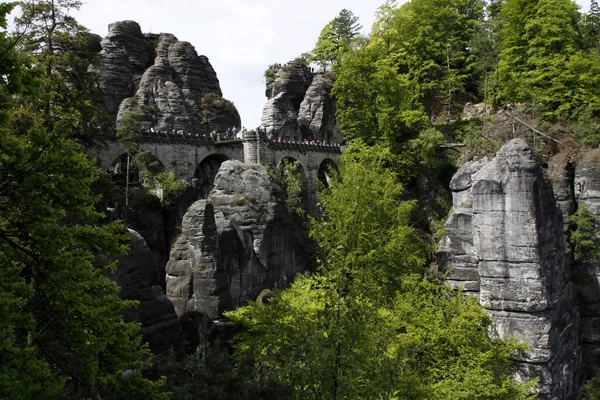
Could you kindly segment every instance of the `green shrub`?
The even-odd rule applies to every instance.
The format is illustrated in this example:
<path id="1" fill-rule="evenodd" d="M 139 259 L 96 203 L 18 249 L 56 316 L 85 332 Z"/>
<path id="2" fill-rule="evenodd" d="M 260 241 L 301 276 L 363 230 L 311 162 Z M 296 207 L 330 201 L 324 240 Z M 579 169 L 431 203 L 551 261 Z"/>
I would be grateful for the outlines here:
<path id="1" fill-rule="evenodd" d="M 579 206 L 579 208 L 575 214 L 570 217 L 570 221 L 575 227 L 571 233 L 570 240 L 574 255 L 576 261 L 580 261 L 598 257 L 598 240 L 600 237 L 595 227 L 595 214 L 591 212 L 585 204 Z"/>

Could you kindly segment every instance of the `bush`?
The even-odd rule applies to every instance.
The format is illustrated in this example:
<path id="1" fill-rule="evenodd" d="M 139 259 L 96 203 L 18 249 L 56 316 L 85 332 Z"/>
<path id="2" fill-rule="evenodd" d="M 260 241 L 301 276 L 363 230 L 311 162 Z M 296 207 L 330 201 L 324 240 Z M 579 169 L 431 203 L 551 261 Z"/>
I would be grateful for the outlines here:
<path id="1" fill-rule="evenodd" d="M 570 221 L 574 226 L 569 240 L 573 249 L 575 260 L 580 262 L 584 260 L 588 260 L 592 258 L 598 257 L 598 240 L 600 237 L 595 227 L 595 214 L 591 212 L 585 204 L 582 204 L 573 216 L 570 217 Z"/>

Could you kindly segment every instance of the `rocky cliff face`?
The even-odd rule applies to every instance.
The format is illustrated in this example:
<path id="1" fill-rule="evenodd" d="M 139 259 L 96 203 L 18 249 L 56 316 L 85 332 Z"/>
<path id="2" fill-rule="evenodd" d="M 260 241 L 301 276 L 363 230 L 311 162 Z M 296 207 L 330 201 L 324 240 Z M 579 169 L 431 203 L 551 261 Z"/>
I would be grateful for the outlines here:
<path id="1" fill-rule="evenodd" d="M 314 73 L 302 62 L 293 61 L 282 67 L 272 67 L 269 71 L 265 94 L 268 100 L 263 109 L 262 122 L 269 138 L 273 140 L 280 138 L 286 141 L 299 141 L 303 139 L 313 139 L 328 143 L 340 143 L 343 139 L 335 118 L 335 103 L 329 94 L 333 85 L 332 76 L 325 72 Z"/>
<path id="2" fill-rule="evenodd" d="M 173 304 L 167 297 L 159 284 L 160 280 L 160 273 L 158 263 L 143 237 L 135 231 L 129 230 L 132 236 L 128 255 L 117 258 L 117 269 L 115 275 L 116 282 L 121 289 L 120 294 L 122 298 L 129 300 L 137 300 L 140 304 L 135 308 L 124 311 L 127 320 L 140 322 L 142 326 L 141 332 L 144 338 L 148 343 L 153 354 L 159 356 L 165 354 L 172 348 L 179 349 L 182 345 L 179 323 Z"/>
<path id="3" fill-rule="evenodd" d="M 600 259 L 588 259 L 576 264 L 573 273 L 573 280 L 577 285 L 579 292 L 579 307 L 583 332 L 583 340 L 582 345 L 584 357 L 584 363 L 588 377 L 594 376 L 600 367 Z M 595 225 L 596 230 L 600 230 L 600 168 L 598 162 L 600 158 L 600 150 L 596 149 L 590 152 L 579 162 L 575 174 L 574 197 L 578 206 L 585 205 L 596 215 Z"/>
<path id="4" fill-rule="evenodd" d="M 255 299 L 262 290 L 285 285 L 298 273 L 307 269 L 308 259 L 304 246 L 282 201 L 281 190 L 272 180 L 264 167 L 257 165 L 247 165 L 237 161 L 226 161 L 221 166 L 215 179 L 214 190 L 206 200 L 199 200 L 190 207 L 183 219 L 181 235 L 172 248 L 167 268 L 167 295 L 172 300 L 178 315 L 201 314 L 215 320 L 221 319 L 223 312 L 244 304 L 247 300 Z"/>
<path id="5" fill-rule="evenodd" d="M 568 263 L 564 263 L 565 247 L 563 219 L 550 184 L 545 181 L 540 169 L 534 161 L 532 152 L 522 140 L 516 139 L 505 145 L 492 160 L 465 164 L 452 180 L 453 212 L 446 225 L 448 236 L 442 240 L 438 256 L 442 270 L 452 270 L 448 282 L 455 286 L 464 286 L 465 290 L 476 296 L 495 320 L 494 333 L 500 336 L 512 334 L 526 343 L 530 348 L 518 355 L 520 379 L 540 378 L 537 388 L 539 399 L 573 399 L 582 382 L 581 360 L 582 356 L 580 320 L 577 304 L 577 288 L 572 282 Z"/>
<path id="6" fill-rule="evenodd" d="M 227 127 L 241 127 L 240 116 L 232 103 L 222 98 L 222 94 L 216 74 L 206 57 L 198 54 L 190 43 L 179 40 L 171 34 L 142 34 L 140 27 L 135 21 L 121 21 L 109 25 L 109 34 L 102 40 L 101 63 L 98 71 L 100 85 L 104 93 L 107 113 L 118 120 L 128 112 L 138 112 L 142 114 L 143 128 L 158 131 L 183 131 L 187 133 L 206 134 L 213 129 L 223 133 Z"/>

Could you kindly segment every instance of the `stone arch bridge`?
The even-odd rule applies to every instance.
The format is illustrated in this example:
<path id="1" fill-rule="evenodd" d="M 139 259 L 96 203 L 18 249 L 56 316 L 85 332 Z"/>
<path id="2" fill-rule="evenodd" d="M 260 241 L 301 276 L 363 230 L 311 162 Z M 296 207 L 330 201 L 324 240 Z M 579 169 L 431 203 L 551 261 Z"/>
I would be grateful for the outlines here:
<path id="1" fill-rule="evenodd" d="M 190 183 L 195 179 L 200 181 L 200 185 L 205 187 L 203 195 L 207 195 L 220 164 L 228 159 L 277 167 L 283 159 L 300 162 L 304 190 L 309 208 L 316 204 L 315 194 L 318 187 L 318 181 L 327 182 L 329 168 L 337 168 L 338 157 L 342 151 L 339 145 L 315 144 L 306 144 L 294 142 L 274 142 L 254 131 L 246 131 L 243 139 L 214 141 L 199 135 L 188 135 L 181 133 L 143 132 L 140 137 L 140 151 L 148 151 L 167 168 L 175 172 L 177 177 Z M 88 154 L 95 159 L 103 170 L 113 169 L 125 152 L 114 136 L 103 136 L 104 143 L 88 150 Z"/>

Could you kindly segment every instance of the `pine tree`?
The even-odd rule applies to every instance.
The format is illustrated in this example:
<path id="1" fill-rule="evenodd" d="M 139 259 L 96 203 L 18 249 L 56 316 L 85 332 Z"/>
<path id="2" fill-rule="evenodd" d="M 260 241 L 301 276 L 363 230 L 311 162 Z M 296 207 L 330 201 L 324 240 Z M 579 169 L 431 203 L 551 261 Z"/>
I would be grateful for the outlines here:
<path id="1" fill-rule="evenodd" d="M 78 10 L 83 2 L 79 0 L 28 0 L 20 4 L 21 13 L 14 20 L 20 37 L 19 48 L 36 59 L 38 63 L 44 67 L 46 79 L 45 95 L 31 104 L 30 109 L 44 111 L 49 126 L 53 125 L 52 115 L 68 112 L 80 115 L 78 124 L 72 130 L 71 135 L 81 141 L 89 143 L 94 141 L 94 134 L 111 129 L 112 123 L 109 117 L 101 109 L 103 102 L 103 96 L 96 79 L 90 69 L 99 59 L 100 45 L 95 36 L 91 34 L 69 14 L 74 10 Z"/>
<path id="2" fill-rule="evenodd" d="M 352 42 L 358 35 L 362 27 L 358 22 L 358 17 L 354 15 L 350 10 L 343 9 L 338 16 L 325 25 L 320 34 L 314 49 L 313 49 L 309 58 L 309 62 L 317 62 L 325 69 L 330 65 L 338 63 L 345 52 L 349 50 Z"/>
<path id="3" fill-rule="evenodd" d="M 597 0 L 591 0 L 589 14 L 588 12 L 589 24 L 589 31 L 588 33 L 592 42 L 596 47 L 596 54 L 600 56 L 600 7 L 598 4 Z"/>

